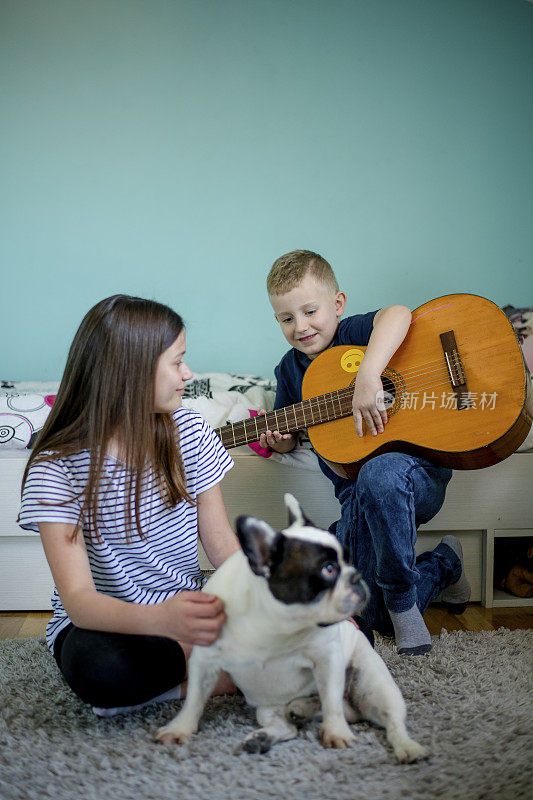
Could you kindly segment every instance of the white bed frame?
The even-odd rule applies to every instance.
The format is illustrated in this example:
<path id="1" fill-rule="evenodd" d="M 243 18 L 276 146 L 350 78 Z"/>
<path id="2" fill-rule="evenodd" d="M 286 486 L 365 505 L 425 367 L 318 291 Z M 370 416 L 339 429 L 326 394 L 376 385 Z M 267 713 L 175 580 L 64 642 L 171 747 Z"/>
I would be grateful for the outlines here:
<path id="1" fill-rule="evenodd" d="M 514 454 L 500 464 L 480 470 L 454 472 L 443 507 L 433 520 L 420 528 L 416 552 L 433 548 L 446 532 L 453 532 L 461 541 L 464 553 L 465 569 L 472 587 L 472 601 L 481 601 L 484 606 L 516 606 L 533 605 L 533 600 L 525 600 L 503 592 L 492 591 L 495 537 L 533 536 L 533 452 Z M 321 473 L 262 459 L 246 448 L 238 448 L 230 452 L 236 464 L 223 481 L 222 488 L 229 518 L 232 523 L 239 514 L 250 514 L 266 520 L 278 529 L 286 526 L 286 514 L 282 495 L 289 490 L 298 498 L 307 514 L 317 525 L 326 527 L 339 516 L 339 507 L 330 483 Z M 4 451 L 0 456 L 0 610 L 49 610 L 52 582 L 38 535 L 23 531 L 17 524 L 21 478 L 28 455 L 27 451 Z M 205 554 L 201 551 L 201 567 L 210 567 Z"/>

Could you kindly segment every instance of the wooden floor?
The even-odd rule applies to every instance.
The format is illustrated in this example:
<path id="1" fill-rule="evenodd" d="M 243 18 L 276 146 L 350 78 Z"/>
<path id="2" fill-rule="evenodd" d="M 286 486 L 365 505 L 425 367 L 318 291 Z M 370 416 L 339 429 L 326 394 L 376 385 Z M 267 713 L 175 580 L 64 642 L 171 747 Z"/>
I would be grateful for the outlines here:
<path id="1" fill-rule="evenodd" d="M 448 613 L 443 606 L 436 604 L 429 608 L 424 617 L 427 626 L 431 635 L 438 635 L 444 627 L 445 631 L 463 630 L 473 631 L 494 630 L 503 627 L 510 629 L 533 629 L 533 607 L 505 608 L 487 609 L 476 603 L 471 603 L 463 615 L 456 616 Z M 0 612 L 0 640 L 17 638 L 34 637 L 44 635 L 46 625 L 51 615 L 51 612 Z"/>

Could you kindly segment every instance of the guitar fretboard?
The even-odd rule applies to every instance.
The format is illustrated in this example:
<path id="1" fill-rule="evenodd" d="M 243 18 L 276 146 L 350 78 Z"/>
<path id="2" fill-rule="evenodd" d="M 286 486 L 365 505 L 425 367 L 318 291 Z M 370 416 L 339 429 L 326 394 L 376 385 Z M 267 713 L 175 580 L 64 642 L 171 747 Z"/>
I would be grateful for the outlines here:
<path id="1" fill-rule="evenodd" d="M 258 441 L 261 434 L 269 430 L 277 430 L 282 434 L 295 432 L 311 426 L 350 416 L 352 412 L 353 387 L 349 389 L 342 389 L 327 393 L 311 399 L 258 416 L 221 427 L 215 430 L 226 449 Z"/>

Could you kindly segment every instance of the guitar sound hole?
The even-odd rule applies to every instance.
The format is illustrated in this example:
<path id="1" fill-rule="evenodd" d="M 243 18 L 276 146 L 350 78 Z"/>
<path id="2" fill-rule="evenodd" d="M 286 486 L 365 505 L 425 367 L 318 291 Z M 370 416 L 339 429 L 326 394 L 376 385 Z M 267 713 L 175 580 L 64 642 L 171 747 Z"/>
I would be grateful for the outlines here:
<path id="1" fill-rule="evenodd" d="M 396 395 L 396 389 L 395 385 L 392 380 L 386 377 L 381 376 L 381 380 L 384 392 L 384 402 L 386 410 L 390 409 L 394 404 Z"/>

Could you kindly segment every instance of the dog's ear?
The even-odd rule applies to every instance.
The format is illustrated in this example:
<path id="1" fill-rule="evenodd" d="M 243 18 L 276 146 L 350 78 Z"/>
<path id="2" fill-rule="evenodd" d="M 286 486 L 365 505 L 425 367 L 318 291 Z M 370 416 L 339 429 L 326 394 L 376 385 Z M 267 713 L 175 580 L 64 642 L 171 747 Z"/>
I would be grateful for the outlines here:
<path id="1" fill-rule="evenodd" d="M 237 536 L 253 572 L 257 575 L 269 578 L 272 564 L 272 553 L 276 551 L 281 535 L 265 522 L 254 517 L 248 516 L 239 516 L 236 521 Z"/>
<path id="2" fill-rule="evenodd" d="M 284 496 L 284 501 L 288 510 L 289 527 L 295 524 L 301 527 L 307 526 L 316 527 L 306 516 L 301 507 L 297 499 L 291 493 L 286 493 Z"/>

